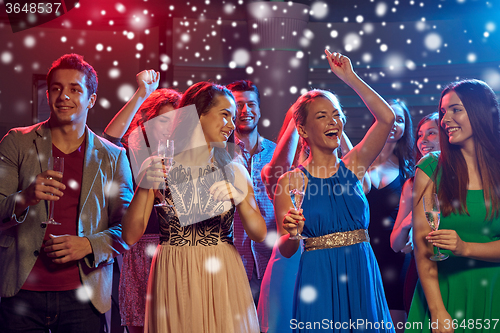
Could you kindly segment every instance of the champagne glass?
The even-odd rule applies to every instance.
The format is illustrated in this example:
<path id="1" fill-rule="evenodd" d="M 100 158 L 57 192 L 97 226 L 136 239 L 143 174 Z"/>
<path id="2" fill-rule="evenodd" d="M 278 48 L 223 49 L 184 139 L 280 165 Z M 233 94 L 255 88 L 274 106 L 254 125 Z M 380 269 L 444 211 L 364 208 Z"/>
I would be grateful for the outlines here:
<path id="1" fill-rule="evenodd" d="M 299 171 L 295 171 L 291 170 L 293 171 L 288 172 L 288 177 L 290 189 L 289 192 L 291 200 L 294 206 L 295 210 L 299 211 L 303 202 L 305 186 L 305 181 L 303 172 Z M 290 236 L 289 239 L 294 240 L 306 239 L 307 237 L 298 232 L 295 236 Z"/>
<path id="2" fill-rule="evenodd" d="M 433 193 L 428 195 L 424 195 L 423 201 L 425 216 L 429 225 L 433 231 L 438 230 L 440 221 L 440 210 L 438 198 L 437 193 Z M 429 258 L 433 261 L 442 261 L 448 258 L 450 256 L 441 253 L 439 247 L 437 247 L 437 253 Z"/>
<path id="3" fill-rule="evenodd" d="M 174 141 L 167 139 L 160 139 L 158 142 L 158 147 L 157 151 L 158 157 L 162 158 L 162 165 L 164 170 L 169 171 L 173 163 L 174 151 Z M 161 192 L 163 196 L 163 200 L 159 203 L 154 205 L 154 207 L 172 207 L 172 205 L 168 204 L 166 200 L 166 184 L 164 181 L 161 188 Z M 166 181 L 166 176 L 165 179 Z"/>
<path id="4" fill-rule="evenodd" d="M 60 173 L 61 177 L 48 177 L 48 179 L 54 179 L 60 182 L 62 182 L 62 176 L 64 171 L 64 158 L 62 157 L 49 157 L 48 164 L 48 169 L 56 171 Z M 61 225 L 61 223 L 54 220 L 54 209 L 55 201 L 50 200 L 49 205 L 49 220 L 45 221 L 41 223 L 43 224 Z"/>

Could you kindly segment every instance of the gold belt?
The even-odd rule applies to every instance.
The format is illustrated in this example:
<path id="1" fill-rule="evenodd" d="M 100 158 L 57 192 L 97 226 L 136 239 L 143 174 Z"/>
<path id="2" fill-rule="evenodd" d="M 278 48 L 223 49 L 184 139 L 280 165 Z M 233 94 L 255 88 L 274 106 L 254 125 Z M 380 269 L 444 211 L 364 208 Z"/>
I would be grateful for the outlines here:
<path id="1" fill-rule="evenodd" d="M 305 251 L 317 250 L 321 249 L 334 248 L 352 245 L 363 242 L 369 242 L 369 237 L 367 229 L 359 229 L 353 231 L 339 232 L 321 236 L 304 239 Z"/>

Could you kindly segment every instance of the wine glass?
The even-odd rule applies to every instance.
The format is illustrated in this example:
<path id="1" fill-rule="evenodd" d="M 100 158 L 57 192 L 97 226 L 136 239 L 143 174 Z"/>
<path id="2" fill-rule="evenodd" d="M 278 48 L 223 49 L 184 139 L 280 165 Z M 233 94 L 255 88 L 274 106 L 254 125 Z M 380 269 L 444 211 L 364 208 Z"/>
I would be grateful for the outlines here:
<path id="1" fill-rule="evenodd" d="M 58 172 L 61 174 L 60 178 L 58 177 L 48 177 L 48 179 L 54 179 L 60 182 L 62 182 L 62 178 L 64 170 L 64 158 L 62 157 L 49 157 L 48 164 L 48 168 L 49 170 L 53 170 Z M 51 200 L 49 203 L 49 220 L 45 221 L 41 223 L 43 224 L 61 225 L 61 223 L 54 220 L 54 209 L 55 201 Z"/>
<path id="2" fill-rule="evenodd" d="M 289 192 L 291 200 L 294 206 L 295 210 L 299 211 L 303 202 L 304 194 L 305 181 L 303 172 L 299 171 L 295 171 L 291 170 L 293 171 L 288 172 L 288 177 L 290 189 Z M 295 236 L 290 236 L 289 239 L 294 240 L 306 239 L 307 237 L 298 232 Z"/>
<path id="3" fill-rule="evenodd" d="M 160 139 L 158 142 L 158 147 L 157 152 L 158 156 L 162 159 L 163 170 L 168 172 L 173 164 L 174 150 L 174 141 L 167 139 Z M 161 188 L 161 192 L 163 196 L 163 200 L 159 203 L 154 205 L 154 207 L 172 207 L 172 205 L 168 204 L 166 200 L 166 184 L 164 181 Z M 166 176 L 165 179 L 166 181 Z"/>
<path id="4" fill-rule="evenodd" d="M 440 221 L 440 209 L 439 204 L 438 197 L 436 193 L 431 194 L 425 195 L 424 194 L 423 201 L 425 216 L 429 225 L 433 231 L 438 230 Z M 439 247 L 437 247 L 437 253 L 429 258 L 433 261 L 442 261 L 448 258 L 450 256 L 441 253 Z"/>

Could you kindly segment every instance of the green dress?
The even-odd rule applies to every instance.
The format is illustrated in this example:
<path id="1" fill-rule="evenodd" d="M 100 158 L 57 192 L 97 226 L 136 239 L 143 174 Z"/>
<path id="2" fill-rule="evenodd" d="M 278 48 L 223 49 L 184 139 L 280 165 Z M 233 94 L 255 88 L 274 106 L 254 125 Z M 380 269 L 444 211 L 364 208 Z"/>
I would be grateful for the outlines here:
<path id="1" fill-rule="evenodd" d="M 449 258 L 441 262 L 437 262 L 439 285 L 444 305 L 451 317 L 455 326 L 455 332 L 500 332 L 500 263 L 495 263 L 454 256 L 449 250 L 441 250 L 442 253 L 448 254 Z M 446 217 L 441 217 L 440 229 L 455 230 L 463 241 L 468 242 L 485 243 L 500 240 L 500 219 L 486 220 L 486 212 L 483 194 L 483 190 L 468 190 L 466 202 L 470 216 L 466 215 L 451 214 Z M 423 290 L 419 282 L 415 291 L 407 323 L 405 332 L 431 332 L 431 318 Z M 419 162 L 418 167 L 434 180 L 433 174 L 438 162 L 439 152 L 430 154 Z M 440 174 L 437 177 L 439 185 Z"/>

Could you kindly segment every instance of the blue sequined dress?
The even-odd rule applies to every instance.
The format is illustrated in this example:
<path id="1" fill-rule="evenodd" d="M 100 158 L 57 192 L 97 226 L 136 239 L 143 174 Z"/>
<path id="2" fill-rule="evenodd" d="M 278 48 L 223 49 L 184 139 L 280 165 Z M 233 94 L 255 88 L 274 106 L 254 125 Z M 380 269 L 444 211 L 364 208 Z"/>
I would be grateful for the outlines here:
<path id="1" fill-rule="evenodd" d="M 379 268 L 370 244 L 366 241 L 348 246 L 306 251 L 302 255 L 295 290 L 294 307 L 295 311 L 291 326 L 298 332 L 323 332 L 327 331 L 344 332 L 360 332 L 364 326 L 366 332 L 394 332 L 384 292 Z M 308 237 L 316 237 L 341 232 L 368 229 L 369 221 L 369 207 L 360 182 L 341 160 L 337 173 L 326 179 L 314 178 L 304 167 L 300 167 L 307 177 L 308 181 L 302 206 L 305 219 L 305 226 L 302 234 Z"/>

